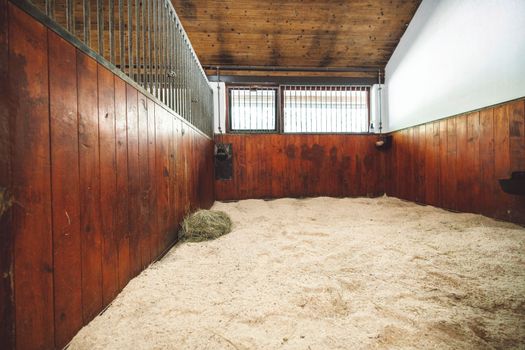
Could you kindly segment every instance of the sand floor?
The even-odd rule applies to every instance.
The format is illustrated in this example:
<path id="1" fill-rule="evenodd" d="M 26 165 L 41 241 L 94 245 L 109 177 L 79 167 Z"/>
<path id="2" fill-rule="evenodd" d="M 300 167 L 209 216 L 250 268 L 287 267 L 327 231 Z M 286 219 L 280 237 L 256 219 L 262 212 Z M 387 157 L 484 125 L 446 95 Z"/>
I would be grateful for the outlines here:
<path id="1" fill-rule="evenodd" d="M 201 243 L 185 243 L 178 245 L 161 261 L 152 265 L 130 283 L 107 310 L 79 332 L 72 342 L 70 349 L 399 349 L 462 349 L 525 348 L 525 228 L 499 222 L 477 215 L 459 214 L 384 197 L 377 199 L 281 199 L 273 201 L 249 200 L 232 203 L 217 203 L 213 206 L 230 214 L 234 222 L 234 231 L 218 240 Z"/>

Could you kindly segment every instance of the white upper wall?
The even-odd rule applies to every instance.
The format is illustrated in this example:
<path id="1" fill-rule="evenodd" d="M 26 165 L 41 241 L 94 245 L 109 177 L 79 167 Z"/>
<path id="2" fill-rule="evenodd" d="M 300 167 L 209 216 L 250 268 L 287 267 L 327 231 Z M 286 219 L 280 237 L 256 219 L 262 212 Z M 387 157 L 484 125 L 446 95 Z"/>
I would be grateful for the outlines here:
<path id="1" fill-rule="evenodd" d="M 525 96 L 525 0 L 424 0 L 420 6 L 386 67 L 386 86 L 383 96 L 386 101 L 387 115 L 384 121 L 385 129 L 391 131 L 480 108 Z"/>

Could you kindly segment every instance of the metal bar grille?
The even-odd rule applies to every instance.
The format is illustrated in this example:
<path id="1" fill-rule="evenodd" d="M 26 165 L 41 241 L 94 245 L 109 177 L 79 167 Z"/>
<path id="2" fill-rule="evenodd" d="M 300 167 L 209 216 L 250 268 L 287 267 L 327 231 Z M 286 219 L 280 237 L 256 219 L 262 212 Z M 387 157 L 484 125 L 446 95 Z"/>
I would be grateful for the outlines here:
<path id="1" fill-rule="evenodd" d="M 360 133 L 369 131 L 369 86 L 315 86 L 288 85 L 282 86 L 283 94 L 283 120 L 285 133 Z"/>
<path id="2" fill-rule="evenodd" d="M 273 87 L 259 87 L 255 88 L 233 87 L 228 87 L 230 103 L 229 127 L 230 131 L 246 131 L 263 132 L 276 131 L 276 126 L 277 88 Z"/>
<path id="3" fill-rule="evenodd" d="M 73 35 L 77 39 L 125 74 L 174 111 L 206 134 L 211 136 L 213 132 L 213 94 L 204 71 L 195 53 L 170 0 L 61 0 L 57 6 L 54 0 L 17 0 L 18 2 L 31 4 L 57 26 Z"/>

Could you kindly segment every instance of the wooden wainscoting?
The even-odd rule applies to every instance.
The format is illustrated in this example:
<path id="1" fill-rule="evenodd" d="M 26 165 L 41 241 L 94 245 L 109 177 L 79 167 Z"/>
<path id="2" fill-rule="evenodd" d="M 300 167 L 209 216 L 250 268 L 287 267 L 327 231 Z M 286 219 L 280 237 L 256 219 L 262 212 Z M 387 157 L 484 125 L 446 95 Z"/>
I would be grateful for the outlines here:
<path id="1" fill-rule="evenodd" d="M 292 197 L 325 196 L 343 197 L 348 196 L 378 196 L 384 194 L 384 154 L 376 150 L 374 144 L 376 137 L 372 135 L 348 135 L 280 134 L 227 134 L 215 136 L 216 142 L 231 143 L 233 147 L 233 180 L 215 180 L 216 200 L 234 200 L 250 198 L 269 198 Z"/>
<path id="2" fill-rule="evenodd" d="M 0 285 L 0 348 L 37 349 L 62 348 L 76 333 L 105 307 L 129 281 L 176 241 L 179 223 L 187 211 L 200 207 L 210 207 L 213 202 L 213 141 L 115 75 L 14 5 L 1 0 L 2 30 L 0 34 L 1 51 L 2 102 L 7 95 L 7 109 L 2 107 L 0 135 L 0 186 L 7 187 L 14 196 L 14 206 L 1 218 L 0 263 L 2 278 Z"/>
<path id="3" fill-rule="evenodd" d="M 505 194 L 499 186 L 498 179 L 509 178 L 513 171 L 525 171 L 525 102 L 523 98 L 503 104 L 405 129 L 393 133 L 393 147 L 388 154 L 386 190 L 388 195 L 408 200 L 462 212 L 480 213 L 490 217 L 525 224 L 525 197 Z"/>

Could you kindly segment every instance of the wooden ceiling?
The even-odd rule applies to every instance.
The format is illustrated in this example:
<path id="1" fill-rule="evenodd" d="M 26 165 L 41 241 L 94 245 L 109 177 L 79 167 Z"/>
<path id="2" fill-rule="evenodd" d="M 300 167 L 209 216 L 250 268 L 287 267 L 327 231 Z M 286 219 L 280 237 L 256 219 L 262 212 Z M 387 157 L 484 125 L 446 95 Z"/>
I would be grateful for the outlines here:
<path id="1" fill-rule="evenodd" d="M 421 1 L 419 0 L 324 0 L 291 0 L 275 1 L 253 0 L 171 0 L 202 64 L 213 66 L 244 66 L 330 68 L 354 68 L 379 69 L 384 68 Z"/>

